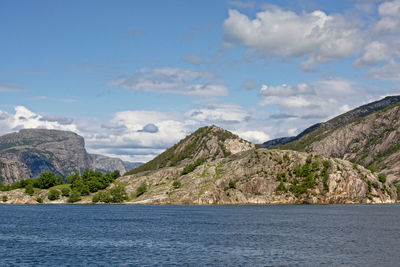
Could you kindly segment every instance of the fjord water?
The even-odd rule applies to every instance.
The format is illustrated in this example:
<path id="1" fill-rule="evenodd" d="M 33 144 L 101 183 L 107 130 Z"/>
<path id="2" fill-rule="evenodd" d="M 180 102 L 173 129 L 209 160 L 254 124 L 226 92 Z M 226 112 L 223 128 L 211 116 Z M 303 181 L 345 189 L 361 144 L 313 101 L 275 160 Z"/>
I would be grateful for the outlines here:
<path id="1" fill-rule="evenodd" d="M 56 266 L 121 265 L 127 266 L 170 265 L 251 265 L 262 266 L 275 265 L 382 266 L 397 266 L 400 261 L 400 205 L 302 205 L 280 206 L 170 206 L 78 205 L 0 205 L 0 265 Z"/>

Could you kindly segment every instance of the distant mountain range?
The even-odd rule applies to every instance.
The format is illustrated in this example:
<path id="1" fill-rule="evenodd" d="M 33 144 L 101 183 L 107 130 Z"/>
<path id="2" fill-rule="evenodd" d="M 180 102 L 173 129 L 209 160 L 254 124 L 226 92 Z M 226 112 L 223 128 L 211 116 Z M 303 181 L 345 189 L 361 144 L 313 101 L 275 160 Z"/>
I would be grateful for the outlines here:
<path id="1" fill-rule="evenodd" d="M 98 169 L 104 172 L 118 170 L 123 174 L 127 171 L 140 165 L 140 163 L 125 162 L 117 158 L 112 158 L 100 155 L 92 154 L 87 153 L 83 137 L 68 131 L 37 129 L 23 129 L 18 132 L 7 134 L 0 137 L 0 176 L 4 183 L 7 184 L 23 179 L 38 177 L 41 173 L 49 171 L 62 175 L 66 175 L 86 168 L 91 169 Z"/>

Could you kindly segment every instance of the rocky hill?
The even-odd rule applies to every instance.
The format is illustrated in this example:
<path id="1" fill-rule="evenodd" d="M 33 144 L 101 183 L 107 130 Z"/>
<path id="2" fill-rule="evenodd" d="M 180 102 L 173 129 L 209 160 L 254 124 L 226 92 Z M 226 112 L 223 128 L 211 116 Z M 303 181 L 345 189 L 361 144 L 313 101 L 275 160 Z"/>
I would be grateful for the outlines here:
<path id="1" fill-rule="evenodd" d="M 93 169 L 99 169 L 105 171 L 110 171 L 119 170 L 122 174 L 127 171 L 125 163 L 120 159 L 88 154 L 85 149 L 84 138 L 72 132 L 55 130 L 35 129 L 24 129 L 17 132 L 4 135 L 0 137 L 0 175 L 4 183 L 7 184 L 23 179 L 38 177 L 41 173 L 49 171 L 59 174 L 64 175 L 72 173 L 78 170 L 82 170 L 86 168 Z"/>
<path id="2" fill-rule="evenodd" d="M 125 174 L 128 175 L 146 171 L 155 170 L 166 167 L 175 166 L 183 166 L 199 159 L 218 158 L 223 158 L 236 153 L 254 148 L 255 145 L 238 137 L 238 136 L 228 131 L 215 126 L 207 126 L 199 129 L 176 144 L 149 162 Z"/>
<path id="3" fill-rule="evenodd" d="M 266 148 L 282 145 L 289 143 L 292 143 L 289 145 L 283 148 L 296 149 L 300 150 L 305 148 L 303 147 L 314 140 L 314 136 L 318 136 L 320 132 L 324 131 L 348 124 L 354 120 L 368 115 L 374 112 L 382 110 L 390 106 L 400 102 L 400 96 L 389 96 L 382 99 L 359 107 L 336 117 L 326 122 L 320 123 L 313 125 L 306 129 L 297 136 L 286 137 L 274 139 L 266 142 L 260 145 L 261 147 Z"/>
<path id="4" fill-rule="evenodd" d="M 143 165 L 120 179 L 119 182 L 126 185 L 127 192 L 134 196 L 139 188 L 145 184 L 146 192 L 137 197 L 133 197 L 128 203 L 145 204 L 208 204 L 291 203 L 387 203 L 394 202 L 397 196 L 395 188 L 387 183 L 383 183 L 372 173 L 361 166 L 343 160 L 330 158 L 317 155 L 294 151 L 255 149 L 253 145 L 217 127 L 213 126 L 200 129 L 177 144 L 162 154 L 149 165 Z M 232 144 L 233 146 L 226 145 L 224 149 L 221 144 Z M 180 160 L 175 160 L 176 155 L 186 155 L 176 157 Z"/>
<path id="5" fill-rule="evenodd" d="M 387 175 L 390 181 L 400 180 L 400 103 L 397 103 L 386 107 L 386 108 L 352 120 L 334 127 L 319 128 L 304 136 L 299 139 L 277 147 L 279 148 L 316 153 L 326 156 L 342 158 L 362 165 Z"/>

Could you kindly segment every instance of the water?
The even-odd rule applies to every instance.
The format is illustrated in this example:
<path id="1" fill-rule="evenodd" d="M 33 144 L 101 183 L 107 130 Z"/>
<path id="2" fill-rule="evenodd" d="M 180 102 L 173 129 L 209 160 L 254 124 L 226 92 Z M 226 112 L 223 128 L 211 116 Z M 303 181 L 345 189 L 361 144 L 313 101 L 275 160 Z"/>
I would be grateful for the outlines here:
<path id="1" fill-rule="evenodd" d="M 0 205 L 0 265 L 53 266 L 100 266 L 201 265 L 234 266 L 242 265 L 263 266 L 295 265 L 300 266 L 398 266 L 400 262 L 400 205 L 333 205 L 326 206 L 312 205 L 284 206 L 135 206 L 67 205 Z"/>

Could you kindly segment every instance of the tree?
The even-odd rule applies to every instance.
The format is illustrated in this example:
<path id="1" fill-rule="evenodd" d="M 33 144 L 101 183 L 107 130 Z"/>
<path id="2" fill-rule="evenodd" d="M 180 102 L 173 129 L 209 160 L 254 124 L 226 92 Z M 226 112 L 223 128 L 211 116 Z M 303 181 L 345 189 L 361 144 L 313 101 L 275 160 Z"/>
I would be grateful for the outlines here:
<path id="1" fill-rule="evenodd" d="M 123 202 L 123 201 L 128 199 L 128 196 L 125 190 L 125 188 L 119 185 L 118 185 L 110 189 L 111 198 L 112 202 L 118 203 Z"/>
<path id="2" fill-rule="evenodd" d="M 70 189 L 66 187 L 65 187 L 61 189 L 61 192 L 62 196 L 67 196 L 65 197 L 70 196 Z"/>
<path id="3" fill-rule="evenodd" d="M 59 190 L 55 189 L 50 189 L 48 196 L 48 199 L 52 201 L 55 200 L 59 199 L 61 194 Z"/>
<path id="4" fill-rule="evenodd" d="M 114 180 L 120 177 L 121 176 L 119 170 L 114 170 L 116 171 L 112 172 L 111 176 Z"/>
<path id="5" fill-rule="evenodd" d="M 81 200 L 81 194 L 80 192 L 76 190 L 72 190 L 72 191 L 68 199 L 68 202 L 73 203 Z"/>
<path id="6" fill-rule="evenodd" d="M 387 178 L 386 174 L 382 173 L 381 172 L 378 176 L 378 178 L 381 183 L 385 183 Z"/>
<path id="7" fill-rule="evenodd" d="M 32 184 L 28 184 L 25 188 L 25 193 L 31 196 L 34 194 L 34 189 Z"/>
<path id="8" fill-rule="evenodd" d="M 8 196 L 7 195 L 3 195 L 2 197 L 2 201 L 5 202 L 9 201 L 8 200 Z"/>
<path id="9" fill-rule="evenodd" d="M 57 181 L 54 173 L 50 172 L 47 172 L 43 173 L 35 180 L 34 185 L 35 187 L 43 189 L 47 189 L 53 186 L 57 185 Z"/>

